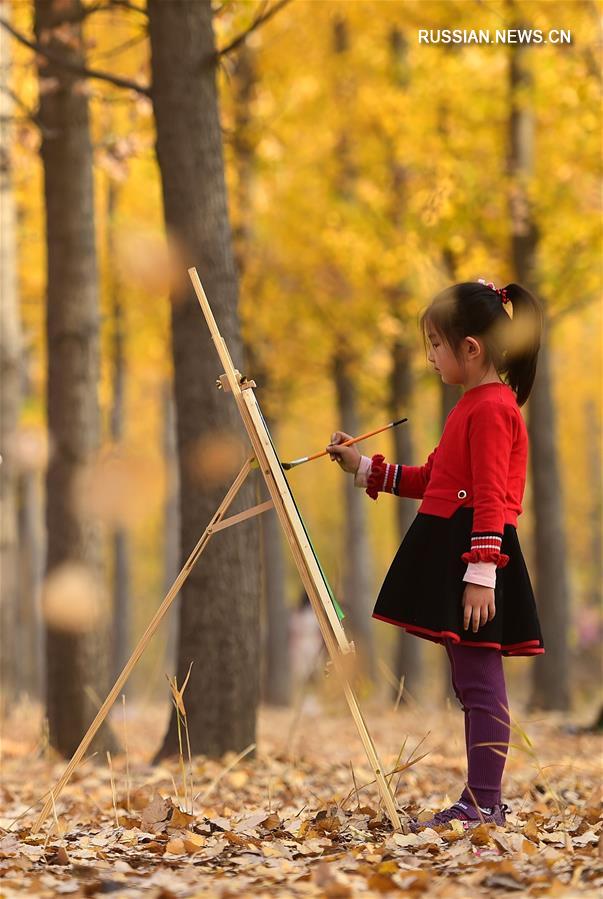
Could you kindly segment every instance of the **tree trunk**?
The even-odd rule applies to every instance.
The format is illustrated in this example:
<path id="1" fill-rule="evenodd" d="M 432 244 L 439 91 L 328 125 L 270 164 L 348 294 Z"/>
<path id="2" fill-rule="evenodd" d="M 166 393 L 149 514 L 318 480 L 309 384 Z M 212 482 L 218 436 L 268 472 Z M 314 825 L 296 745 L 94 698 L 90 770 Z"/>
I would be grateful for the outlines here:
<path id="1" fill-rule="evenodd" d="M 290 629 L 291 611 L 286 601 L 285 590 L 285 562 L 282 529 L 275 511 L 271 510 L 261 516 L 262 532 L 262 554 L 264 577 L 264 588 L 266 623 L 266 645 L 264 672 L 264 686 L 263 697 L 265 702 L 277 706 L 289 705 L 291 698 L 291 660 Z M 266 419 L 274 441 L 278 445 L 278 432 L 276 423 Z"/>
<path id="2" fill-rule="evenodd" d="M 392 349 L 393 361 L 390 384 L 390 411 L 391 421 L 407 415 L 412 395 L 413 379 L 411 366 L 412 354 L 408 346 L 400 341 L 396 341 Z M 422 648 L 420 639 L 401 628 L 396 643 L 395 674 L 398 679 L 405 675 L 404 687 L 414 698 L 418 697 L 423 674 L 422 665 Z M 402 464 L 413 465 L 414 451 L 412 428 L 410 421 L 392 430 L 395 451 L 394 459 Z M 402 540 L 416 515 L 418 501 L 408 498 L 401 498 L 395 502 L 399 535 Z"/>
<path id="3" fill-rule="evenodd" d="M 447 417 L 462 395 L 461 385 L 450 385 L 440 381 L 440 433 L 444 429 Z M 442 698 L 445 704 L 448 700 L 455 706 L 457 700 L 452 681 L 450 663 L 445 651 L 441 657 L 444 674 Z M 457 259 L 449 247 L 445 247 L 442 254 L 444 267 L 447 272 L 449 280 L 453 283 L 457 281 Z M 441 111 L 441 118 L 442 122 L 441 129 L 443 137 L 446 133 L 447 111 L 444 106 Z"/>
<path id="4" fill-rule="evenodd" d="M 340 200 L 354 202 L 354 184 L 357 173 L 357 168 L 351 153 L 351 143 L 348 127 L 338 134 L 335 148 L 337 165 L 335 181 L 335 189 Z M 342 57 L 338 64 L 338 73 L 333 88 L 336 100 L 342 104 L 351 104 L 349 81 L 350 74 L 344 58 L 349 48 L 349 30 L 348 23 L 345 17 L 338 15 L 333 19 L 332 39 L 334 51 L 337 57 Z"/>
<path id="5" fill-rule="evenodd" d="M 440 416 L 441 422 L 440 431 L 443 431 L 447 417 L 458 401 L 462 392 L 458 385 L 450 385 L 442 382 L 440 386 Z M 450 665 L 445 652 L 442 661 L 444 672 L 443 701 L 450 699 L 453 705 L 457 702 L 453 687 L 451 677 Z"/>
<path id="6" fill-rule="evenodd" d="M 41 592 L 46 554 L 44 520 L 44 474 L 46 462 L 42 435 L 35 432 L 28 437 L 29 448 L 21 457 L 19 466 L 17 492 L 17 536 L 18 550 L 16 634 L 14 644 L 16 656 L 16 669 L 18 681 L 24 693 L 44 703 L 45 673 L 44 646 L 44 634 L 41 610 Z M 31 343 L 26 339 L 23 346 L 21 370 L 21 389 L 24 403 L 33 402 L 35 393 L 31 371 Z"/>
<path id="7" fill-rule="evenodd" d="M 275 511 L 271 510 L 259 517 L 263 579 L 263 612 L 262 642 L 263 652 L 262 679 L 262 699 L 270 705 L 287 706 L 291 698 L 290 610 L 286 602 L 285 587 L 285 558 L 281 527 Z M 255 142 L 260 133 L 253 131 L 250 106 L 255 91 L 256 77 L 254 53 L 245 43 L 237 51 L 233 61 L 232 78 L 234 121 L 231 144 L 234 160 L 235 191 L 233 239 L 238 272 L 241 278 L 245 270 L 252 234 L 250 215 Z M 269 373 L 263 366 L 254 346 L 245 344 L 245 356 L 250 375 L 262 389 L 263 396 L 270 392 Z M 263 413 L 277 446 L 277 423 L 264 408 Z"/>
<path id="8" fill-rule="evenodd" d="M 598 610 L 601 606 L 603 580 L 603 468 L 601 434 L 598 414 L 593 400 L 589 399 L 585 406 L 585 418 L 588 423 L 590 438 L 586 446 L 587 460 L 588 482 L 590 486 L 592 507 L 591 505 L 589 530 L 591 537 L 591 550 L 590 554 L 591 566 L 587 589 L 587 604 Z"/>
<path id="9" fill-rule="evenodd" d="M 441 383 L 440 404 L 441 431 L 444 428 L 447 417 L 459 400 L 462 393 L 457 385 L 452 385 Z"/>
<path id="10" fill-rule="evenodd" d="M 441 381 L 440 384 L 441 389 L 440 404 L 441 428 L 442 432 L 445 425 L 447 417 L 454 407 L 462 395 L 462 391 L 460 385 L 450 385 Z M 458 265 L 456 257 L 450 248 L 446 247 L 443 251 L 442 256 L 443 265 L 451 282 L 456 282 Z"/>
<path id="11" fill-rule="evenodd" d="M 129 657 L 130 612 L 130 552 L 128 534 L 123 526 L 116 526 L 111 536 L 113 555 L 113 572 L 112 673 L 114 680 L 120 674 Z M 109 288 L 111 309 L 111 388 L 112 402 L 110 418 L 110 435 L 114 446 L 118 451 L 123 441 L 126 370 L 125 354 L 124 313 L 121 297 L 121 289 L 115 269 L 110 262 L 110 284 Z M 113 260 L 116 254 L 115 237 L 115 220 L 118 197 L 118 189 L 115 181 L 109 180 L 107 203 L 107 253 L 109 260 Z"/>
<path id="12" fill-rule="evenodd" d="M 374 682 L 375 676 L 375 665 L 371 611 L 372 596 L 371 559 L 366 523 L 365 496 L 354 486 L 353 478 L 344 478 L 344 540 L 342 548 L 343 558 L 343 599 L 352 637 L 356 642 L 359 669 Z M 352 434 L 359 433 L 359 429 L 354 383 L 350 373 L 351 358 L 349 349 L 340 337 L 333 335 L 335 340 L 333 359 L 333 372 L 336 391 L 338 416 L 341 428 Z M 356 165 L 351 152 L 350 136 L 346 127 L 338 134 L 335 148 L 336 166 L 334 189 L 342 206 L 355 204 Z M 349 46 L 349 30 L 347 20 L 337 14 L 332 23 L 332 46 L 338 61 L 338 71 L 333 87 L 335 96 L 342 104 L 351 102 L 345 59 Z"/>
<path id="13" fill-rule="evenodd" d="M 17 433 L 21 403 L 21 363 L 22 343 L 17 281 L 17 258 L 15 200 L 13 190 L 10 140 L 12 131 L 7 120 L 12 113 L 12 101 L 8 93 L 10 58 L 9 36 L 5 29 L 0 29 L 0 166 L 0 386 L 0 456 L 1 460 L 0 493 L 0 603 L 0 678 L 2 685 L 0 715 L 5 714 L 15 699 L 19 686 L 17 672 L 19 667 L 17 620 L 19 613 L 18 561 L 18 480 Z"/>
<path id="14" fill-rule="evenodd" d="M 290 705 L 292 685 L 291 631 L 292 612 L 286 600 L 286 558 L 281 525 L 274 510 L 270 510 L 259 517 L 261 540 L 263 616 L 262 639 L 263 654 L 262 677 L 262 698 L 266 703 L 277 706 Z M 248 345 L 249 371 L 264 395 L 269 384 L 268 374 L 254 348 Z M 262 410 L 276 447 L 278 447 L 278 424 L 266 409 Z M 264 488 L 264 496 L 258 496 L 256 501 L 260 502 L 269 497 Z"/>
<path id="15" fill-rule="evenodd" d="M 343 545 L 342 550 L 344 562 L 343 589 L 343 601 L 349 621 L 351 634 L 356 643 L 359 667 L 371 680 L 375 680 L 375 665 L 371 614 L 372 610 L 371 570 L 372 564 L 366 524 L 366 496 L 354 484 L 353 476 L 346 476 L 344 482 L 344 506 Z M 354 381 L 350 373 L 350 360 L 345 350 L 341 347 L 336 353 L 333 362 L 333 372 L 336 391 L 338 420 L 341 424 L 341 429 L 353 435 L 360 433 Z"/>
<path id="16" fill-rule="evenodd" d="M 180 547 L 179 530 L 180 512 L 176 431 L 176 421 L 172 382 L 167 380 L 163 382 L 162 396 L 163 452 L 166 471 L 166 487 L 163 520 L 164 541 L 163 546 L 164 572 L 164 594 L 166 594 L 178 575 L 181 551 Z M 165 654 L 164 652 L 166 671 L 173 672 L 177 663 L 177 644 L 178 622 L 180 614 L 181 595 L 179 593 L 167 614 Z"/>
<path id="17" fill-rule="evenodd" d="M 391 420 L 406 416 L 412 398 L 413 382 L 411 363 L 412 355 L 408 345 L 400 338 L 395 338 L 392 347 L 392 369 L 390 379 L 389 409 Z M 404 689 L 416 698 L 420 689 L 422 676 L 422 641 L 402 628 L 398 628 L 395 641 L 394 672 L 398 682 L 404 676 Z M 405 213 L 408 201 L 407 192 L 408 181 L 411 174 L 409 165 L 398 157 L 396 145 L 387 135 L 383 136 L 389 151 L 388 157 L 391 185 L 391 200 L 389 204 L 389 216 L 394 232 L 403 233 L 406 227 Z M 388 47 L 392 83 L 402 92 L 408 89 L 411 71 L 408 62 L 408 42 L 399 27 L 395 24 L 388 33 Z M 412 420 L 403 426 L 393 429 L 392 436 L 394 451 L 393 458 L 401 463 L 410 464 L 414 456 Z M 402 322 L 409 321 L 408 302 L 411 293 L 402 279 L 399 284 L 393 286 L 389 293 L 392 316 Z M 396 504 L 399 540 L 403 539 L 416 514 L 417 501 L 402 497 Z M 399 688 L 391 686 L 395 699 Z"/>
<path id="18" fill-rule="evenodd" d="M 18 599 L 16 644 L 18 653 L 17 666 L 19 683 L 25 686 L 25 691 L 37 700 L 43 701 L 45 679 L 44 637 L 40 603 L 40 596 L 44 570 L 45 545 L 44 534 L 43 486 L 41 473 L 33 467 L 28 466 L 20 472 L 18 490 L 18 535 L 19 547 L 18 570 Z"/>
<path id="19" fill-rule="evenodd" d="M 568 642 L 569 630 L 569 590 L 566 559 L 566 544 L 563 517 L 562 487 L 555 438 L 555 410 L 552 396 L 548 340 L 546 335 L 541 346 L 534 385 L 529 401 L 529 433 L 531 448 L 531 470 L 535 528 L 534 541 L 536 571 L 535 590 L 538 602 L 546 651 L 534 664 L 530 707 L 537 709 L 553 709 L 566 710 L 570 708 L 570 655 Z"/>
<path id="20" fill-rule="evenodd" d="M 255 92 L 256 77 L 254 53 L 244 43 L 237 51 L 233 62 L 232 79 L 232 86 L 234 110 L 234 125 L 231 137 L 231 146 L 234 158 L 235 192 L 235 200 L 233 214 L 233 241 L 239 278 L 243 277 L 252 232 L 250 212 L 251 208 L 251 189 L 256 143 L 260 136 L 258 129 L 253 130 L 250 108 Z"/>
<path id="21" fill-rule="evenodd" d="M 90 570 L 95 580 L 99 581 L 101 553 L 99 527 L 76 507 L 74 491 L 81 468 L 91 461 L 99 448 L 100 422 L 97 388 L 99 373 L 99 317 L 92 164 L 88 101 L 79 77 L 39 55 L 40 116 L 44 129 L 41 149 L 45 186 L 47 261 L 47 345 L 48 367 L 47 394 L 48 425 L 51 448 L 46 483 L 47 575 L 66 563 L 80 563 Z M 107 689 L 107 643 L 97 627 L 85 634 L 47 624 L 46 643 L 47 665 L 47 710 L 51 743 L 61 754 L 72 755 Z M 55 15 L 81 14 L 80 0 L 70 0 L 54 5 L 43 0 L 35 0 L 35 27 L 37 39 L 50 48 L 55 58 L 83 65 L 81 26 L 77 23 L 53 31 Z M 107 726 L 100 730 L 92 746 L 97 750 L 113 745 Z"/>
<path id="22" fill-rule="evenodd" d="M 528 404 L 528 421 L 535 534 L 534 544 L 536 569 L 535 584 L 546 651 L 532 666 L 533 682 L 530 703 L 533 708 L 566 710 L 570 707 L 569 596 L 563 511 L 562 489 L 557 452 L 555 416 L 550 374 L 548 323 L 545 324 L 535 381 Z M 509 92 L 510 104 L 508 173 L 511 179 L 509 203 L 512 234 L 512 257 L 517 280 L 538 295 L 535 273 L 538 235 L 528 191 L 533 171 L 534 117 L 531 101 L 532 79 L 528 60 L 530 51 L 527 46 L 517 45 L 510 48 Z M 509 4 L 510 12 L 515 13 L 515 4 Z"/>
<path id="23" fill-rule="evenodd" d="M 219 326 L 234 361 L 240 368 L 242 351 L 237 312 L 237 283 L 228 215 L 216 78 L 216 57 L 210 0 L 149 0 L 148 8 L 151 45 L 152 93 L 157 132 L 157 155 L 161 173 L 166 228 L 177 247 L 182 278 L 172 287 L 172 331 L 181 505 L 181 544 L 184 557 L 189 554 L 214 514 L 248 452 L 248 444 L 233 397 L 215 388 L 220 362 L 185 269 L 196 265 Z M 192 751 L 216 757 L 228 750 L 240 751 L 254 741 L 259 687 L 259 528 L 254 517 L 214 536 L 183 587 L 178 642 L 178 684 L 182 684 L 190 664 L 194 662 L 185 700 Z M 216 473 L 205 466 L 208 450 L 219 444 L 225 432 L 236 434 L 242 443 L 239 460 Z M 174 713 L 158 757 L 178 753 L 177 721 Z M 240 492 L 237 508 L 247 508 L 255 503 L 254 483 L 249 477 Z"/>

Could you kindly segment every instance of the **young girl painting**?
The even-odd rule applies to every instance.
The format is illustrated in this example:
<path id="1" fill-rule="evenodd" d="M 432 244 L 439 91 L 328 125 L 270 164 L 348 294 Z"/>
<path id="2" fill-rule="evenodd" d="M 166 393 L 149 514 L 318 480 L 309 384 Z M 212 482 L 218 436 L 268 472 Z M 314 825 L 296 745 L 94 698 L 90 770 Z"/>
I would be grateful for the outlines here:
<path id="1" fill-rule="evenodd" d="M 543 320 L 541 305 L 529 291 L 514 282 L 501 289 L 482 280 L 457 284 L 440 291 L 421 315 L 420 324 L 430 362 L 444 383 L 463 386 L 462 396 L 447 417 L 439 443 L 422 466 L 388 463 L 382 454 L 363 457 L 355 446 L 337 446 L 351 437 L 337 430 L 326 449 L 342 470 L 354 474 L 356 484 L 375 500 L 380 492 L 423 500 L 392 562 L 377 597 L 373 617 L 445 646 L 455 693 L 464 712 L 468 776 L 459 800 L 426 821 L 411 820 L 412 830 L 460 819 L 466 829 L 485 820 L 503 825 L 509 807 L 501 802 L 501 782 L 508 749 L 510 725 L 502 657 L 536 655 L 545 652 L 533 590 L 516 531 L 526 480 L 529 435 L 519 407 L 526 403 L 534 381 Z"/>

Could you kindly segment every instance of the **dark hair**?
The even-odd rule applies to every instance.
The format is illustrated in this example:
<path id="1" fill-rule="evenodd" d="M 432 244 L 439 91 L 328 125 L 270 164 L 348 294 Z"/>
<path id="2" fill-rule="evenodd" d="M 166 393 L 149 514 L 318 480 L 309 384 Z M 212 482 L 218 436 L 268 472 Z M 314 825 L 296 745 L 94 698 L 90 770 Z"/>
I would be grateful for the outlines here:
<path id="1" fill-rule="evenodd" d="M 462 340 L 468 336 L 479 337 L 484 347 L 486 365 L 493 364 L 499 374 L 506 374 L 504 381 L 515 391 L 518 405 L 523 405 L 529 397 L 535 377 L 537 360 L 544 321 L 543 310 L 539 301 L 530 291 L 516 283 L 506 284 L 506 295 L 512 305 L 512 317 L 508 310 L 510 303 L 503 304 L 500 293 L 480 282 L 460 282 L 439 292 L 420 316 L 420 325 L 427 348 L 427 327 L 431 324 L 459 359 Z"/>

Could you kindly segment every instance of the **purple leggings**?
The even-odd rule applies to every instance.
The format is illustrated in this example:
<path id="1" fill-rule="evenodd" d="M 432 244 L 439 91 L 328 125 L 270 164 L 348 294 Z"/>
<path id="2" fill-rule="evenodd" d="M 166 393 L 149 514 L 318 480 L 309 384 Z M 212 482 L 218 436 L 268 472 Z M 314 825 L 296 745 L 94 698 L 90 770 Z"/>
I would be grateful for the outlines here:
<path id="1" fill-rule="evenodd" d="M 476 801 L 481 807 L 489 807 L 501 802 L 501 782 L 507 754 L 510 732 L 510 722 L 504 675 L 502 656 L 498 649 L 456 644 L 446 637 L 445 644 L 450 661 L 453 688 L 465 714 L 465 738 L 467 753 L 468 772 L 467 783 L 461 798 L 472 804 Z M 476 746 L 480 743 L 488 743 L 494 746 Z"/>

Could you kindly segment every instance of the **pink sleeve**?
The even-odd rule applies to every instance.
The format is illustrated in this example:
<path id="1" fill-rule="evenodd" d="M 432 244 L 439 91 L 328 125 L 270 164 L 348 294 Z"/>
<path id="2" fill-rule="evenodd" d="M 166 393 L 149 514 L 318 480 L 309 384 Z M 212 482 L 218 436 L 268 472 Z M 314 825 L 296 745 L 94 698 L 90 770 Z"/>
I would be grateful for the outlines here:
<path id="1" fill-rule="evenodd" d="M 359 466 L 356 472 L 354 482 L 355 486 L 366 488 L 368 481 L 368 477 L 371 467 L 371 458 L 362 454 Z"/>
<path id="2" fill-rule="evenodd" d="M 496 562 L 470 562 L 467 566 L 467 570 L 463 578 L 465 582 L 477 584 L 494 588 L 496 584 Z"/>

